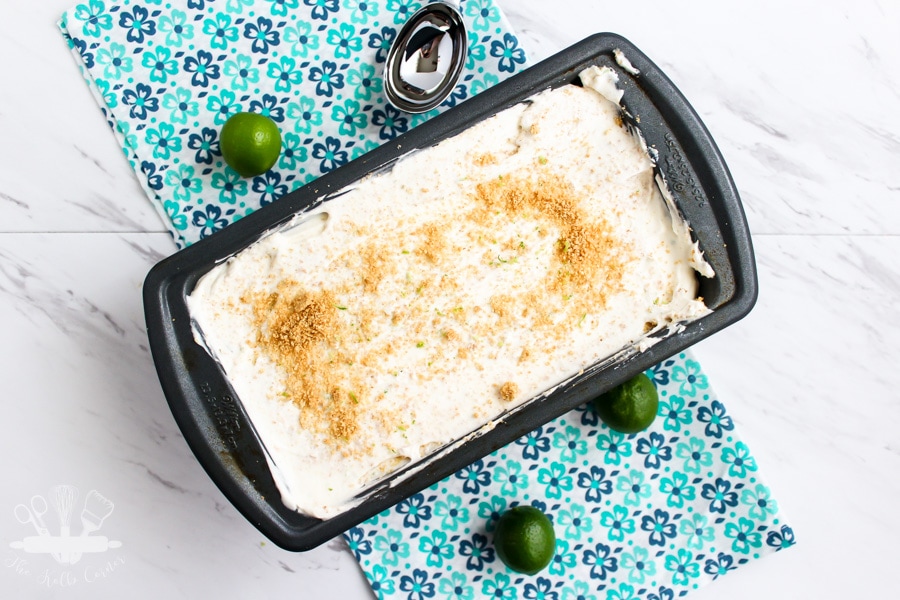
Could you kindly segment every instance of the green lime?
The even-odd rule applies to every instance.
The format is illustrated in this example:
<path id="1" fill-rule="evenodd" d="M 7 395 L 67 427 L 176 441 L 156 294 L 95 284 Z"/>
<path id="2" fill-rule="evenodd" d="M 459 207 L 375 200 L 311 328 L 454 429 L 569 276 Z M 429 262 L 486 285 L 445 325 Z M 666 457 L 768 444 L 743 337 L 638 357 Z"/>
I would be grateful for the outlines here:
<path id="1" fill-rule="evenodd" d="M 658 397 L 656 389 L 653 383 L 644 373 L 640 374 L 603 394 L 594 400 L 594 405 L 599 416 L 611 429 L 621 433 L 636 433 L 644 430 L 652 424 L 658 412 Z"/>
<path id="2" fill-rule="evenodd" d="M 223 158 L 230 167 L 243 177 L 252 177 L 266 172 L 275 164 L 281 151 L 281 136 L 278 127 L 270 117 L 255 113 L 241 112 L 230 117 L 222 128 L 220 136 L 220 147 Z"/>
<path id="3" fill-rule="evenodd" d="M 531 506 L 521 505 L 506 511 L 498 520 L 494 536 L 494 544 L 498 557 L 512 570 L 532 576 L 546 567 L 554 557 L 556 538 L 550 519 L 540 510 Z"/>

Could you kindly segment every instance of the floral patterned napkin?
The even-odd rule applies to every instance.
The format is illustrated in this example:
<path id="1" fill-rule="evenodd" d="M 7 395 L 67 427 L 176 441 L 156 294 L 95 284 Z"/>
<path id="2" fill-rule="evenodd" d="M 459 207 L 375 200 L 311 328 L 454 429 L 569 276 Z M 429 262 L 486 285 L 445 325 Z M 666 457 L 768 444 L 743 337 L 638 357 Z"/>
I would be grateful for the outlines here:
<path id="1" fill-rule="evenodd" d="M 177 245 L 181 248 L 209 235 L 326 172 L 336 168 L 520 70 L 526 62 L 525 54 L 495 0 L 461 0 L 469 37 L 469 58 L 456 90 L 439 108 L 420 116 L 402 113 L 385 102 L 380 75 L 389 45 L 406 19 L 426 2 L 414 0 L 85 0 L 63 15 L 59 24 L 92 91 L 149 198 L 160 212 Z M 224 164 L 219 151 L 218 132 L 229 116 L 242 110 L 267 114 L 281 126 L 284 149 L 275 168 L 260 176 L 245 180 Z"/>
<path id="2" fill-rule="evenodd" d="M 746 562 L 794 545 L 794 535 L 772 493 L 760 477 L 755 459 L 736 433 L 734 423 L 691 353 L 683 353 L 646 372 L 656 384 L 660 398 L 658 418 L 646 432 L 630 435 L 617 434 L 602 424 L 590 406 L 582 407 L 538 429 L 344 534 L 345 538 L 364 571 L 377 597 L 415 600 L 493 598 L 508 600 L 671 600 L 722 576 Z M 532 577 L 509 571 L 497 557 L 492 544 L 492 532 L 498 516 L 518 503 L 536 506 L 551 516 L 557 537 L 556 554 L 548 568 Z"/>

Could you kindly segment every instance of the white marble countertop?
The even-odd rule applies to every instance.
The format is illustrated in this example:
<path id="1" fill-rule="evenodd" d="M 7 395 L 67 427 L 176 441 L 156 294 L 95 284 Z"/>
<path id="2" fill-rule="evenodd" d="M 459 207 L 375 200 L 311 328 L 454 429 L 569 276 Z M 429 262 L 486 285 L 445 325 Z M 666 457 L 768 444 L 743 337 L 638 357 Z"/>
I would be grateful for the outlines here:
<path id="1" fill-rule="evenodd" d="M 623 34 L 661 66 L 692 103 L 718 142 L 741 192 L 754 240 L 760 279 L 760 301 L 747 319 L 697 346 L 695 351 L 795 530 L 799 544 L 788 551 L 745 566 L 690 596 L 697 599 L 894 597 L 900 588 L 894 577 L 900 554 L 900 403 L 894 382 L 900 357 L 900 41 L 900 5 L 889 0 L 800 0 L 727 3 L 705 0 L 688 3 L 506 0 L 502 4 L 535 62 L 599 30 Z M 147 347 L 139 289 L 150 266 L 176 249 L 138 185 L 56 29 L 55 21 L 75 0 L 5 0 L 0 6 L 0 50 L 6 75 L 0 90 L 0 313 L 3 325 L 0 385 L 5 419 L 0 446 L 6 480 L 0 488 L 0 597 L 368 598 L 372 596 L 350 553 L 338 539 L 310 553 L 292 554 L 272 545 L 236 512 L 203 472 L 180 435 L 163 398 Z M 59 483 L 101 492 L 116 504 L 103 532 L 123 543 L 91 572 L 67 578 L 55 562 L 16 552 L 8 546 L 23 535 L 14 508 Z"/>

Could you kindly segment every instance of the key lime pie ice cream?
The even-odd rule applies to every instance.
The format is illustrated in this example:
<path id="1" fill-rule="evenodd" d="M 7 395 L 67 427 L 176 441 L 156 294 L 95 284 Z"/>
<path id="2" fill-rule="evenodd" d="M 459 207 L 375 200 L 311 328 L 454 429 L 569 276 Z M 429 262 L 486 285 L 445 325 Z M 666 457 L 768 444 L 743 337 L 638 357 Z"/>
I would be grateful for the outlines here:
<path id="1" fill-rule="evenodd" d="M 580 74 L 581 83 L 543 92 L 433 147 L 410 154 L 387 171 L 370 176 L 213 268 L 200 280 L 188 300 L 197 338 L 220 363 L 264 444 L 286 506 L 323 519 L 348 509 L 371 483 L 446 446 L 491 427 L 507 411 L 551 389 L 595 363 L 629 348 L 645 348 L 667 332 L 710 312 L 698 295 L 698 276 L 713 275 L 672 202 L 660 189 L 646 147 L 622 122 L 614 71 L 593 67 Z"/>

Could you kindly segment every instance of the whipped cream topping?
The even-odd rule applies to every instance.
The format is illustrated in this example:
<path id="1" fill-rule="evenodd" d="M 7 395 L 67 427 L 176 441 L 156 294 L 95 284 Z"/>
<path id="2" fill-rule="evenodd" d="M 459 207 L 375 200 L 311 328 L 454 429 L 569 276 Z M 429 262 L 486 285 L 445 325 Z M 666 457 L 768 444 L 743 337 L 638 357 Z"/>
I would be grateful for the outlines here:
<path id="1" fill-rule="evenodd" d="M 698 295 L 698 274 L 713 275 L 670 198 L 661 192 L 646 147 L 622 123 L 615 72 L 594 66 L 580 75 L 581 84 L 542 92 L 433 147 L 410 154 L 387 171 L 370 176 L 215 267 L 201 279 L 188 299 L 197 338 L 219 361 L 262 440 L 286 506 L 325 519 L 358 503 L 363 490 L 405 465 L 434 456 L 436 451 L 488 430 L 505 414 L 601 361 L 628 349 L 644 350 L 683 323 L 710 312 Z"/>

